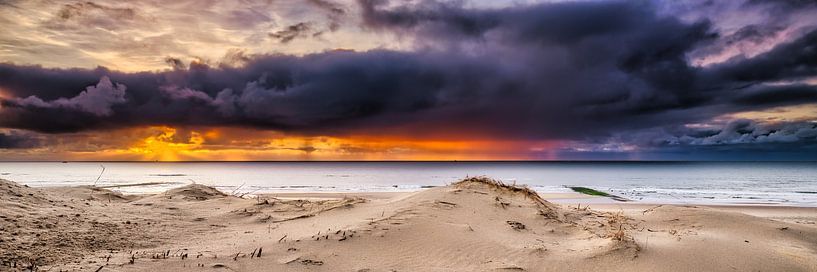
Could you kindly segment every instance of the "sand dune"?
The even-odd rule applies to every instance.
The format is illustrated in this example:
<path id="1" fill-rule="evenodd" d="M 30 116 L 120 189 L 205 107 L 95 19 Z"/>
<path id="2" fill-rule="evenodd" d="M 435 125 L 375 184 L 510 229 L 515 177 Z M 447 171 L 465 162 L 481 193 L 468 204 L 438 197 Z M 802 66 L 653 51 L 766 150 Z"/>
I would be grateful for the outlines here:
<path id="1" fill-rule="evenodd" d="M 501 185 L 487 179 L 475 178 L 444 187 L 404 194 L 324 195 L 320 197 L 277 197 L 273 195 L 244 198 L 229 195 L 206 186 L 192 185 L 151 196 L 125 196 L 103 189 L 86 187 L 35 189 L 0 180 L 0 270 L 24 270 L 35 266 L 43 270 L 116 271 L 550 271 L 817 271 L 817 209 L 797 208 L 797 220 L 775 220 L 745 214 L 734 208 L 730 210 L 709 207 L 651 206 L 636 204 L 609 205 L 589 208 L 553 204 L 522 188 Z M 781 208 L 777 212 L 766 210 L 763 216 L 774 217 L 791 210 Z"/>

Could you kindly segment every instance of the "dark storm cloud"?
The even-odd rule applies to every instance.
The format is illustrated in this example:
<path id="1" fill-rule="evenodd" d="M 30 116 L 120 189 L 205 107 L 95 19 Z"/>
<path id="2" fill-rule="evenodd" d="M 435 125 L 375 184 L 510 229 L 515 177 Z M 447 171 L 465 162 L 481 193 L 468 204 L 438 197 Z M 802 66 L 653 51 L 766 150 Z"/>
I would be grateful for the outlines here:
<path id="1" fill-rule="evenodd" d="M 754 82 L 773 81 L 792 80 L 806 78 L 817 75 L 817 30 L 813 30 L 802 37 L 791 42 L 782 44 L 773 49 L 768 52 L 761 54 L 750 59 L 740 58 L 736 58 L 715 67 L 711 69 L 714 73 L 720 76 L 725 80 L 745 82 Z"/>
<path id="2" fill-rule="evenodd" d="M 790 104 L 817 103 L 817 86 L 805 85 L 799 85 L 777 86 L 773 86 L 749 89 L 743 94 L 735 98 L 735 102 L 740 105 L 753 106 L 785 105 Z"/>
<path id="3" fill-rule="evenodd" d="M 688 35 L 687 31 L 695 31 L 706 30 L 708 22 L 700 22 L 701 26 L 683 26 L 676 18 L 658 18 L 653 7 L 647 2 L 635 3 L 620 1 L 559 3 L 492 9 L 468 9 L 461 6 L 461 2 L 446 2 L 422 1 L 418 4 L 388 8 L 390 1 L 382 0 L 357 0 L 362 7 L 364 23 L 370 28 L 421 32 L 426 35 L 437 34 L 438 38 L 459 39 L 456 34 L 483 39 L 492 39 L 486 35 L 494 35 L 501 39 L 511 39 L 515 42 L 528 42 L 549 43 L 561 45 L 573 44 L 596 38 L 623 39 L 635 39 L 639 37 L 626 36 L 643 34 L 650 35 L 649 31 L 662 30 L 678 30 L 683 31 L 679 36 Z M 693 43 L 698 41 L 695 37 L 691 37 Z M 665 32 L 666 38 L 673 35 Z M 644 23 L 658 24 L 653 26 Z"/>
<path id="4" fill-rule="evenodd" d="M 360 0 L 366 27 L 414 38 L 421 46 L 415 51 L 374 50 L 365 52 L 333 51 L 302 56 L 237 54 L 242 65 L 209 66 L 195 61 L 185 68 L 173 61 L 174 70 L 161 72 L 123 73 L 104 69 L 48 69 L 36 66 L 0 65 L 0 86 L 6 93 L 0 105 L 0 126 L 55 133 L 153 124 L 256 127 L 328 135 L 358 132 L 408 135 L 415 137 L 503 137 L 507 139 L 581 139 L 612 136 L 619 132 L 701 121 L 740 110 L 814 102 L 812 85 L 779 86 L 779 81 L 815 76 L 815 32 L 752 58 L 735 58 L 723 64 L 702 68 L 688 64 L 687 54 L 701 45 L 720 39 L 708 20 L 689 22 L 659 15 L 649 2 L 576 2 L 530 5 L 496 9 L 475 9 L 429 1 L 396 6 L 384 1 Z M 285 43 L 309 29 L 295 25 L 271 36 Z M 91 96 L 91 90 L 108 90 Z"/>
<path id="5" fill-rule="evenodd" d="M 658 17 L 651 6 L 645 3 L 621 2 L 589 2 L 546 4 L 529 7 L 515 7 L 496 10 L 470 10 L 451 4 L 431 4 L 384 10 L 382 6 L 387 2 L 376 0 L 359 0 L 364 7 L 364 18 L 368 26 L 399 31 L 409 31 L 452 39 L 454 44 L 464 36 L 497 48 L 509 47 L 526 55 L 513 57 L 533 59 L 536 66 L 549 65 L 541 68 L 545 78 L 558 75 L 556 82 L 561 81 L 580 91 L 594 92 L 583 97 L 591 108 L 618 108 L 624 111 L 641 112 L 691 106 L 705 102 L 706 98 L 688 90 L 696 87 L 694 71 L 686 62 L 685 54 L 698 44 L 715 38 L 716 34 L 710 32 L 709 23 L 704 21 L 687 24 L 673 18 Z M 596 85 L 586 80 L 595 80 L 602 84 Z M 644 86 L 625 86 L 634 83 Z M 570 72 L 562 76 L 560 71 Z M 613 87 L 623 83 L 624 87 Z"/>
<path id="6" fill-rule="evenodd" d="M 763 26 L 753 25 L 749 25 L 741 28 L 732 35 L 726 39 L 727 44 L 729 44 L 741 41 L 748 40 L 754 43 L 758 43 L 772 35 L 776 33 L 780 28 L 774 28 L 770 29 Z"/>
<path id="7" fill-rule="evenodd" d="M 84 91 L 71 98 L 61 98 L 50 101 L 45 101 L 34 95 L 23 98 L 15 98 L 2 101 L 8 106 L 21 108 L 40 109 L 50 109 L 55 108 L 78 111 L 85 113 L 89 113 L 98 116 L 108 116 L 112 114 L 112 106 L 116 104 L 126 103 L 125 96 L 126 87 L 121 84 L 113 84 L 108 77 L 102 77 L 96 86 L 90 86 Z"/>
<path id="8" fill-rule="evenodd" d="M 797 122 L 763 123 L 742 118 L 723 124 L 700 127 L 695 126 L 673 125 L 635 131 L 624 131 L 607 138 L 588 139 L 574 147 L 567 148 L 557 151 L 561 158 L 584 160 L 590 159 L 609 160 L 730 160 L 738 161 L 747 160 L 817 160 L 817 122 Z M 634 146 L 639 148 L 636 154 L 621 150 Z"/>
<path id="9" fill-rule="evenodd" d="M 39 147 L 40 143 L 39 139 L 32 135 L 26 133 L 12 132 L 0 132 L 0 149 L 23 149 Z"/>
<path id="10" fill-rule="evenodd" d="M 764 5 L 773 6 L 782 9 L 782 11 L 811 8 L 817 8 L 817 2 L 810 0 L 750 0 L 745 3 L 748 5 Z"/>
<path id="11" fill-rule="evenodd" d="M 811 153 L 810 158 L 817 158 L 814 153 L 817 149 L 817 123 L 801 122 L 795 122 L 764 124 L 749 120 L 736 120 L 726 124 L 719 129 L 712 131 L 708 129 L 680 128 L 668 131 L 663 135 L 654 135 L 649 146 L 665 150 L 680 150 L 719 151 L 729 150 L 737 153 L 742 152 L 780 152 Z"/>
<path id="12" fill-rule="evenodd" d="M 678 127 L 665 129 L 661 131 L 655 131 L 653 135 L 646 134 L 640 135 L 636 134 L 632 139 L 644 146 L 674 146 L 678 145 L 711 146 L 745 145 L 756 143 L 771 143 L 784 144 L 799 143 L 812 145 L 817 144 L 817 123 L 801 122 L 792 122 L 768 124 L 764 124 L 745 119 L 737 119 L 729 122 L 719 127 L 712 128 Z"/>
<path id="13" fill-rule="evenodd" d="M 479 35 L 498 24 L 495 11 L 476 11 L 463 9 L 455 3 L 448 3 L 429 1 L 414 5 L 401 6 L 388 10 L 381 8 L 390 2 L 382 0 L 357 0 L 362 8 L 363 20 L 367 27 L 377 28 L 408 29 L 424 27 L 437 28 L 442 32 L 436 34 L 459 33 L 470 35 Z"/>
<path id="14" fill-rule="evenodd" d="M 744 26 L 733 33 L 725 35 L 721 38 L 714 41 L 707 46 L 696 50 L 689 54 L 693 56 L 699 56 L 704 58 L 708 56 L 718 55 L 736 47 L 745 46 L 758 46 L 773 39 L 782 32 L 786 30 L 786 27 L 781 26 L 769 23 L 771 24 L 755 25 L 755 24 Z"/>

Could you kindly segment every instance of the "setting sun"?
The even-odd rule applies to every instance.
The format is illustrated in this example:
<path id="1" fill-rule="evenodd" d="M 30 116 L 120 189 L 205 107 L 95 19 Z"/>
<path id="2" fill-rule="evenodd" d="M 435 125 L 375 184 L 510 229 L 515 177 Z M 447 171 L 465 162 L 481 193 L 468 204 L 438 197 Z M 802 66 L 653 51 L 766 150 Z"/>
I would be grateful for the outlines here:
<path id="1" fill-rule="evenodd" d="M 154 127 L 149 130 L 159 130 L 158 134 L 144 139 L 128 149 L 127 151 L 131 153 L 142 154 L 145 160 L 172 161 L 177 161 L 181 159 L 183 155 L 192 152 L 201 147 L 201 144 L 204 143 L 204 138 L 197 132 L 191 132 L 189 139 L 176 139 L 176 129 L 168 127 Z M 177 142 L 180 140 L 184 142 Z"/>

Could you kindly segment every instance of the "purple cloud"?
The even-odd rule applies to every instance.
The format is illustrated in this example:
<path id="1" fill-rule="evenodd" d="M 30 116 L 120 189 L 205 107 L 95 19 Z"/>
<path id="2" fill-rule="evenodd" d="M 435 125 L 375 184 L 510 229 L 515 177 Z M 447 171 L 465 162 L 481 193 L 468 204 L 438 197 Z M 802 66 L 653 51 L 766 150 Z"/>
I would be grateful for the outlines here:
<path id="1" fill-rule="evenodd" d="M 106 76 L 101 78 L 98 84 L 94 86 L 88 86 L 86 90 L 71 98 L 60 98 L 50 101 L 45 101 L 35 95 L 29 96 L 25 98 L 14 98 L 8 101 L 16 106 L 26 108 L 58 108 L 71 109 L 89 113 L 99 116 L 108 116 L 113 114 L 112 105 L 121 104 L 126 102 L 125 94 L 126 90 L 126 86 L 122 84 L 115 84 Z"/>

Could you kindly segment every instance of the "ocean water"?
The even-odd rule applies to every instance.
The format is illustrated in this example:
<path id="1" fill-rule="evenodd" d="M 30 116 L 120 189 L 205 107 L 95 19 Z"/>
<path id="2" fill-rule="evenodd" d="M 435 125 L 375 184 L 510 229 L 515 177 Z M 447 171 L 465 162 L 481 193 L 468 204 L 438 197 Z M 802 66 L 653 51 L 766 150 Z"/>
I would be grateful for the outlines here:
<path id="1" fill-rule="evenodd" d="M 509 183 L 524 184 L 540 192 L 571 192 L 566 186 L 585 186 L 619 195 L 637 201 L 650 203 L 731 204 L 774 204 L 798 206 L 817 206 L 817 162 L 176 162 L 172 163 L 164 162 L 0 162 L 0 177 L 34 187 L 83 185 L 116 186 L 152 183 L 148 185 L 117 187 L 113 189 L 127 193 L 154 193 L 195 182 L 216 187 L 226 192 L 261 193 L 304 191 L 350 192 L 369 192 L 412 191 L 449 184 L 467 176 L 489 176 Z"/>

